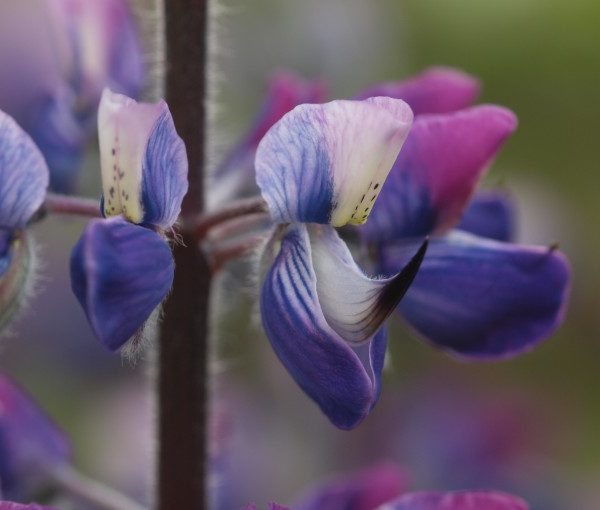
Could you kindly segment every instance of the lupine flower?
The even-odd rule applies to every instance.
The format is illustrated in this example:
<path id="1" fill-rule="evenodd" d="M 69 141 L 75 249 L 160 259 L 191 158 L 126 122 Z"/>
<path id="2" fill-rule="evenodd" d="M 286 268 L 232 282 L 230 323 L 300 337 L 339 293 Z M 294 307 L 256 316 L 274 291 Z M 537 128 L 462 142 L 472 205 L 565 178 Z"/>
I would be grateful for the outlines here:
<path id="1" fill-rule="evenodd" d="M 264 268 L 271 262 L 264 278 L 260 301 L 263 326 L 276 354 L 299 385 L 320 407 L 333 423 L 340 428 L 353 428 L 370 412 L 378 397 L 387 337 L 381 325 L 405 293 L 419 267 L 426 245 L 421 247 L 413 259 L 396 276 L 386 279 L 370 279 L 358 268 L 346 246 L 333 227 L 364 223 L 407 136 L 412 122 L 412 111 L 403 101 L 387 98 L 372 98 L 364 101 L 336 101 L 322 105 L 301 105 L 287 114 L 271 128 L 259 145 L 255 161 L 257 182 L 274 222 L 279 224 L 266 247 Z"/>
<path id="2" fill-rule="evenodd" d="M 274 124 L 286 113 L 301 104 L 322 102 L 326 100 L 327 87 L 323 80 L 306 80 L 290 72 L 282 72 L 274 75 L 268 84 L 266 95 L 262 105 L 248 130 L 215 170 L 209 198 L 213 204 L 217 204 L 232 196 L 249 194 L 256 191 L 252 164 L 258 144 L 270 127 Z M 456 69 L 435 67 L 426 70 L 420 74 L 404 80 L 375 84 L 358 93 L 353 99 L 362 100 L 372 97 L 384 96 L 403 100 L 408 103 L 416 116 L 425 113 L 443 113 L 464 108 L 473 102 L 479 91 L 479 82 L 473 77 Z"/>
<path id="3" fill-rule="evenodd" d="M 563 319 L 571 273 L 565 257 L 553 248 L 524 246 L 500 242 L 511 236 L 510 209 L 500 196 L 490 197 L 487 206 L 482 200 L 462 226 L 484 237 L 453 229 L 458 223 L 480 178 L 503 143 L 516 127 L 516 118 L 510 111 L 494 106 L 479 106 L 444 115 L 427 115 L 417 118 L 404 149 L 397 160 L 368 225 L 360 232 L 363 238 L 377 254 L 379 270 L 391 275 L 406 262 L 417 245 L 414 240 L 433 234 L 428 254 L 412 287 L 399 307 L 400 313 L 420 335 L 438 347 L 465 357 L 492 358 L 511 356 L 530 349 L 553 332 Z"/>
<path id="4" fill-rule="evenodd" d="M 0 374 L 0 485 L 2 496 L 14 499 L 21 499 L 49 479 L 50 473 L 68 464 L 71 457 L 70 443 L 64 434 L 36 404 L 6 376 Z"/>
<path id="5" fill-rule="evenodd" d="M 0 111 L 0 330 L 10 321 L 27 292 L 32 272 L 32 257 L 25 229 L 28 222 L 44 201 L 48 184 L 48 169 L 40 152 L 28 135 L 24 132 L 10 116 Z"/>
<path id="6" fill-rule="evenodd" d="M 73 290 L 84 310 L 95 334 L 102 344 L 112 350 L 119 350 L 130 339 L 134 340 L 129 346 L 136 349 L 144 337 L 144 325 L 172 287 L 174 265 L 170 249 L 165 239 L 165 233 L 171 229 L 179 214 L 183 197 L 187 190 L 187 161 L 184 144 L 176 132 L 171 115 L 164 101 L 154 104 L 144 104 L 106 90 L 103 94 L 98 117 L 103 190 L 100 209 L 106 218 L 89 222 L 71 256 L 71 278 Z"/>
<path id="7" fill-rule="evenodd" d="M 43 153 L 50 167 L 52 188 L 61 191 L 69 191 L 73 186 L 87 137 L 93 127 L 95 114 L 103 87 L 107 86 L 134 96 L 140 92 L 143 75 L 141 50 L 131 16 L 124 0 L 110 0 L 99 2 L 83 0 L 34 0 L 25 2 L 6 0 L 0 4 L 0 66 L 11 71 L 0 73 L 0 107 L 12 116 L 29 133 Z"/>

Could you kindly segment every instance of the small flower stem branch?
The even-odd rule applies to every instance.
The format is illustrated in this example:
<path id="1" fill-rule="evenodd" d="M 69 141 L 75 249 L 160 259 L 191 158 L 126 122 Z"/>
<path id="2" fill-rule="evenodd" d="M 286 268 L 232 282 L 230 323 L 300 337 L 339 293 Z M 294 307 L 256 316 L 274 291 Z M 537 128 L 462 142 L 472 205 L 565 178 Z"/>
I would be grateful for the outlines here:
<path id="1" fill-rule="evenodd" d="M 217 225 L 209 231 L 205 239 L 212 243 L 239 235 L 247 233 L 252 229 L 267 224 L 270 218 L 268 214 L 264 213 L 253 213 L 226 221 L 219 225 Z"/>
<path id="2" fill-rule="evenodd" d="M 80 197 L 48 193 L 42 208 L 43 212 L 47 214 L 54 214 L 71 215 L 89 217 L 101 217 L 100 210 L 99 200 Z"/>
<path id="3" fill-rule="evenodd" d="M 89 478 L 69 467 L 64 467 L 52 474 L 54 483 L 65 493 L 80 503 L 91 506 L 99 510 L 143 510 L 146 508 L 123 494 L 95 480 Z"/>
<path id="4" fill-rule="evenodd" d="M 175 245 L 173 253 L 176 269 L 172 291 L 165 304 L 160 336 L 158 362 L 158 451 L 157 510 L 187 509 L 204 510 L 208 509 L 207 480 L 207 422 L 208 378 L 207 373 L 209 300 L 211 273 L 208 261 L 191 233 L 183 231 L 181 244 Z M 188 179 L 189 189 L 182 206 L 182 217 L 184 225 L 201 215 L 204 207 L 204 184 L 206 121 L 208 0 L 163 0 L 165 20 L 165 85 L 166 99 L 174 119 L 176 128 L 186 145 L 189 167 Z"/>
<path id="5" fill-rule="evenodd" d="M 190 225 L 185 228 L 193 231 L 194 236 L 199 240 L 205 237 L 210 229 L 224 222 L 246 215 L 260 213 L 265 213 L 268 211 L 266 202 L 260 197 L 253 197 L 251 198 L 238 200 L 221 209 L 214 212 L 204 214 L 200 216 Z"/>
<path id="6" fill-rule="evenodd" d="M 207 253 L 210 263 L 212 274 L 217 273 L 228 261 L 242 257 L 250 253 L 265 242 L 265 236 L 256 235 L 232 242 L 229 242 L 217 244 L 207 249 Z"/>

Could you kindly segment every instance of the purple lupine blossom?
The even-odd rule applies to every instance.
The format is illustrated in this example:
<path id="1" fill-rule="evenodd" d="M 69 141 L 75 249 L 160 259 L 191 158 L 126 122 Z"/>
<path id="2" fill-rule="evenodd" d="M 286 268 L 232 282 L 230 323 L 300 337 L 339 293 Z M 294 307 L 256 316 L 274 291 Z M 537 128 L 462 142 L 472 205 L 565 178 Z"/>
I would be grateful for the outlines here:
<path id="1" fill-rule="evenodd" d="M 492 358 L 512 356 L 529 349 L 552 334 L 563 320 L 569 290 L 570 270 L 566 257 L 553 248 L 524 246 L 503 242 L 512 235 L 510 205 L 500 196 L 480 197 L 475 209 L 469 212 L 461 226 L 485 237 L 453 229 L 458 223 L 481 177 L 504 142 L 516 127 L 516 117 L 504 108 L 484 105 L 444 115 L 425 115 L 418 117 L 403 150 L 390 173 L 387 184 L 366 228 L 361 231 L 362 238 L 377 252 L 379 270 L 391 275 L 406 262 L 417 245 L 414 241 L 428 235 L 434 235 L 419 274 L 399 308 L 400 313 L 419 334 L 433 344 L 458 355 L 477 358 Z"/>
<path id="2" fill-rule="evenodd" d="M 416 255 L 396 276 L 386 279 L 370 279 L 359 269 L 346 246 L 333 227 L 364 223 L 407 136 L 412 122 L 412 112 L 404 101 L 387 98 L 372 98 L 364 101 L 336 101 L 322 105 L 301 105 L 287 114 L 271 128 L 259 145 L 255 162 L 258 185 L 274 222 L 278 224 L 266 246 L 263 257 L 265 272 L 260 301 L 263 326 L 274 350 L 294 379 L 336 426 L 346 429 L 353 428 L 370 412 L 378 398 L 387 336 L 381 325 L 405 293 L 419 267 L 427 244 L 415 251 Z"/>
<path id="3" fill-rule="evenodd" d="M 0 110 L 0 330 L 8 324 L 26 293 L 31 275 L 31 259 L 27 235 L 24 229 L 31 218 L 43 203 L 48 185 L 49 173 L 43 157 L 31 139 L 10 116 Z"/>
<path id="4" fill-rule="evenodd" d="M 0 47 L 0 65 L 11 71 L 0 73 L 0 107 L 15 118 L 34 140 L 46 158 L 51 172 L 51 185 L 56 190 L 67 191 L 72 190 L 88 135 L 93 127 L 95 114 L 103 87 L 109 86 L 118 91 L 136 96 L 141 88 L 143 76 L 142 53 L 131 15 L 124 0 L 110 0 L 99 2 L 80 0 L 31 0 L 27 2 L 8 0 L 0 4 L 0 32 L 2 36 Z"/>
<path id="5" fill-rule="evenodd" d="M 84 310 L 95 334 L 102 344 L 114 351 L 120 349 L 132 338 L 131 348 L 137 348 L 144 336 L 144 326 L 171 288 L 174 272 L 174 266 L 170 249 L 164 238 L 165 232 L 171 229 L 179 214 L 183 197 L 187 190 L 187 159 L 183 142 L 176 132 L 171 115 L 164 101 L 154 104 L 144 104 L 106 90 L 103 95 L 98 117 L 103 188 L 101 210 L 106 219 L 94 220 L 89 223 L 73 251 L 71 259 L 71 278 L 73 290 Z"/>
<path id="6" fill-rule="evenodd" d="M 35 403 L 5 375 L 0 374 L 0 486 L 2 495 L 14 499 L 21 499 L 36 487 L 48 480 L 49 473 L 68 464 L 71 457 L 71 446 L 65 435 Z"/>

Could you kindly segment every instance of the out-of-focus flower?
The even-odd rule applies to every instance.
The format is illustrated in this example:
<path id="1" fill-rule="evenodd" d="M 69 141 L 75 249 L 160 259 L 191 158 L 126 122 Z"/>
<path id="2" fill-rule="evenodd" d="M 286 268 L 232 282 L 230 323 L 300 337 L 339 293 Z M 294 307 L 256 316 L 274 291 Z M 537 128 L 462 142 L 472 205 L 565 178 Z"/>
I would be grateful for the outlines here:
<path id="1" fill-rule="evenodd" d="M 45 197 L 48 184 L 48 169 L 41 153 L 29 137 L 10 116 L 0 110 L 0 330 L 10 321 L 26 293 L 32 270 L 32 259 L 25 229 L 28 222 L 41 205 Z"/>
<path id="2" fill-rule="evenodd" d="M 52 188 L 67 192 L 73 187 L 86 140 L 93 126 L 101 91 L 106 86 L 134 96 L 140 92 L 143 76 L 141 49 L 126 2 L 122 0 L 109 0 L 98 2 L 83 0 L 7 0 L 0 5 L 0 66 L 11 71 L 0 74 L 0 107 L 10 114 L 32 137 L 43 153 L 50 167 Z"/>
<path id="3" fill-rule="evenodd" d="M 528 510 L 527 503 L 520 498 L 502 492 L 484 491 L 430 492 L 412 492 L 401 494 L 401 486 L 394 486 L 394 490 L 378 490 L 379 478 L 368 479 L 370 483 L 362 484 L 360 478 L 348 477 L 345 485 L 337 481 L 332 484 L 325 483 L 317 489 L 314 494 L 322 497 L 305 500 L 290 507 L 269 503 L 269 510 L 322 510 Z M 256 510 L 256 505 L 247 505 L 246 510 Z M 351 485 L 352 480 L 360 483 L 353 489 Z"/>
<path id="4" fill-rule="evenodd" d="M 375 465 L 353 474 L 341 476 L 321 483 L 317 486 L 309 489 L 295 501 L 292 507 L 296 510 L 374 510 L 384 503 L 392 500 L 405 492 L 408 487 L 408 475 L 394 464 L 388 462 Z"/>
<path id="5" fill-rule="evenodd" d="M 385 82 L 372 85 L 357 94 L 355 99 L 365 99 L 370 97 L 383 96 L 401 99 L 408 103 L 415 116 L 433 113 L 449 113 L 469 106 L 476 98 L 479 93 L 479 82 L 475 77 L 455 69 L 443 67 L 432 67 L 419 74 L 404 80 Z"/>
<path id="6" fill-rule="evenodd" d="M 571 274 L 566 258 L 554 248 L 523 246 L 495 241 L 509 237 L 511 229 L 509 209 L 502 199 L 492 196 L 487 205 L 482 197 L 463 224 L 483 237 L 452 229 L 457 225 L 480 178 L 500 147 L 516 127 L 516 118 L 509 110 L 493 106 L 480 106 L 445 115 L 425 115 L 417 118 L 404 149 L 397 160 L 368 225 L 360 233 L 377 254 L 379 270 L 391 275 L 406 262 L 416 248 L 415 239 L 428 235 L 435 235 L 418 276 L 399 308 L 402 315 L 419 334 L 437 346 L 463 356 L 479 358 L 507 357 L 528 350 L 551 334 L 563 320 Z"/>
<path id="7" fill-rule="evenodd" d="M 528 505 L 522 500 L 514 496 L 507 494 L 489 491 L 485 491 L 471 492 L 465 491 L 463 492 L 420 492 L 407 494 L 394 501 L 388 503 L 379 508 L 379 510 L 528 510 Z"/>
<path id="8" fill-rule="evenodd" d="M 50 473 L 65 466 L 70 462 L 71 454 L 70 443 L 64 434 L 36 404 L 6 376 L 0 374 L 0 485 L 3 496 L 13 499 L 22 499 L 49 480 Z"/>
<path id="9" fill-rule="evenodd" d="M 306 80 L 290 72 L 278 72 L 268 82 L 266 94 L 262 104 L 249 129 L 227 153 L 225 157 L 215 170 L 208 197 L 210 205 L 222 203 L 224 199 L 251 193 L 256 190 L 253 170 L 253 166 L 256 149 L 260 141 L 273 124 L 277 122 L 284 114 L 301 104 L 321 103 L 326 97 L 326 86 L 322 80 Z"/>
<path id="10" fill-rule="evenodd" d="M 412 111 L 403 101 L 387 98 L 374 98 L 363 101 L 336 101 L 322 105 L 301 105 L 287 114 L 271 128 L 259 145 L 256 157 L 257 182 L 274 222 L 279 224 L 265 247 L 263 268 L 267 269 L 262 286 L 260 304 L 264 329 L 278 357 L 302 389 L 313 399 L 336 426 L 347 429 L 356 426 L 370 411 L 378 398 L 381 372 L 386 346 L 386 335 L 381 326 L 407 290 L 424 254 L 425 244 L 398 275 L 387 279 L 369 279 L 357 266 L 348 249 L 333 227 L 364 223 L 407 136 L 412 122 Z"/>
<path id="11" fill-rule="evenodd" d="M 54 510 L 54 508 L 40 505 L 32 503 L 30 504 L 22 504 L 6 501 L 0 501 L 0 510 Z"/>
<path id="12" fill-rule="evenodd" d="M 73 251 L 71 259 L 71 278 L 73 291 L 84 309 L 93 330 L 100 342 L 111 350 L 119 350 L 130 338 L 132 349 L 138 347 L 144 335 L 144 325 L 171 288 L 174 271 L 173 259 L 164 235 L 173 225 L 179 214 L 183 197 L 187 190 L 187 159 L 183 142 L 176 132 L 171 115 L 164 101 L 154 104 L 143 104 L 107 90 L 103 95 L 99 113 L 99 129 L 103 190 L 101 210 L 108 219 L 90 221 Z"/>

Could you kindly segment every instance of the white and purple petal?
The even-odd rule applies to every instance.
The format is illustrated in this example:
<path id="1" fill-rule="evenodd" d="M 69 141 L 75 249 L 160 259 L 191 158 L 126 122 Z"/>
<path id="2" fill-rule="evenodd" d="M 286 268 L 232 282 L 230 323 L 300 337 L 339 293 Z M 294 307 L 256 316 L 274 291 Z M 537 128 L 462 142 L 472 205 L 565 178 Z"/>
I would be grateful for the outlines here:
<path id="1" fill-rule="evenodd" d="M 297 383 L 319 406 L 335 426 L 346 429 L 353 428 L 369 413 L 376 393 L 373 381 L 373 369 L 365 367 L 352 347 L 329 326 L 320 306 L 308 232 L 304 225 L 294 225 L 282 239 L 279 252 L 263 283 L 260 300 L 262 321 L 266 334 L 275 352 Z"/>
<path id="2" fill-rule="evenodd" d="M 307 227 L 311 246 L 311 258 L 316 279 L 316 288 L 321 309 L 329 325 L 348 343 L 357 345 L 371 337 L 396 307 L 410 286 L 428 247 L 426 241 L 420 248 L 415 250 L 416 255 L 391 278 L 372 279 L 366 276 L 354 261 L 347 246 L 334 229 L 328 226 L 311 225 Z"/>
<path id="3" fill-rule="evenodd" d="M 479 82 L 475 77 L 455 69 L 443 67 L 432 67 L 413 77 L 401 81 L 387 82 L 376 84 L 364 90 L 357 95 L 355 99 L 364 99 L 377 96 L 384 96 L 401 99 L 408 103 L 415 115 L 434 113 L 446 113 L 458 110 L 470 106 L 476 98 L 479 92 Z"/>
<path id="4" fill-rule="evenodd" d="M 184 144 L 176 132 L 171 115 L 164 101 L 154 104 L 139 103 L 125 96 L 104 90 L 98 116 L 98 121 L 103 187 L 103 213 L 108 217 L 121 215 L 133 223 L 150 225 L 166 230 L 174 224 L 179 214 L 183 197 L 187 191 L 187 158 Z"/>
<path id="5" fill-rule="evenodd" d="M 378 510 L 528 510 L 528 504 L 520 498 L 506 493 L 490 491 L 459 491 L 457 492 L 418 492 L 405 494 L 396 500 L 379 507 Z"/>
<path id="6" fill-rule="evenodd" d="M 21 499 L 29 491 L 48 480 L 51 471 L 68 464 L 71 459 L 71 446 L 63 431 L 58 428 L 51 419 L 30 397 L 5 375 L 0 374 L 0 488 L 3 496 L 13 499 Z"/>
<path id="7" fill-rule="evenodd" d="M 386 336 L 381 324 L 400 300 L 414 277 L 423 254 L 414 258 L 407 268 L 395 277 L 387 280 L 369 280 L 352 260 L 347 249 L 331 227 L 297 225 L 291 225 L 281 241 L 281 246 L 273 264 L 264 281 L 261 294 L 261 312 L 264 329 L 278 357 L 302 389 L 313 399 L 336 426 L 346 429 L 354 428 L 370 411 L 378 398 L 386 345 Z"/>
<path id="8" fill-rule="evenodd" d="M 364 223 L 377 196 L 409 132 L 412 122 L 412 111 L 403 101 L 386 98 L 373 98 L 363 101 L 335 101 L 321 105 L 301 105 L 285 115 L 268 132 L 259 144 L 255 162 L 257 183 L 269 207 L 273 220 L 278 223 L 298 222 L 329 223 L 335 226 Z"/>
<path id="9" fill-rule="evenodd" d="M 469 205 L 463 215 L 457 228 L 481 237 L 491 238 L 499 241 L 510 242 L 515 240 L 516 236 L 516 212 L 514 202 L 512 198 L 507 192 L 499 191 L 482 191 L 475 194 Z"/>
<path id="10" fill-rule="evenodd" d="M 71 256 L 71 280 L 72 288 L 84 310 L 97 339 L 109 349 L 114 351 L 119 349 L 132 338 L 137 342 L 146 322 L 168 293 L 172 285 L 174 274 L 174 264 L 169 246 L 159 235 L 147 228 L 130 224 L 119 217 L 108 220 L 92 220 L 86 227 Z"/>
<path id="11" fill-rule="evenodd" d="M 554 333 L 564 318 L 570 287 L 570 267 L 564 255 L 554 248 L 515 245 L 477 237 L 457 230 L 432 242 L 418 274 L 399 307 L 401 314 L 416 331 L 433 345 L 461 356 L 480 359 L 506 358 L 529 350 Z M 411 255 L 417 245 L 408 242 L 387 246 L 381 250 L 381 268 L 387 272 L 395 272 Z"/>
<path id="12" fill-rule="evenodd" d="M 42 155 L 31 139 L 17 124 L 11 117 L 0 111 L 0 228 L 7 229 L 16 229 L 25 227 L 30 218 L 39 208 L 45 199 L 49 178 L 48 168 Z"/>
<path id="13" fill-rule="evenodd" d="M 423 115 L 416 119 L 408 139 L 391 172 L 371 215 L 371 219 L 360 232 L 366 241 L 378 244 L 408 237 L 413 237 L 446 231 L 458 222 L 478 182 L 491 161 L 517 125 L 516 117 L 507 109 L 489 105 L 484 105 L 445 115 Z"/>

